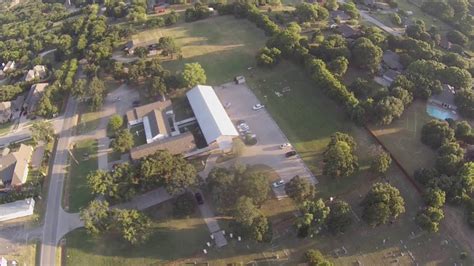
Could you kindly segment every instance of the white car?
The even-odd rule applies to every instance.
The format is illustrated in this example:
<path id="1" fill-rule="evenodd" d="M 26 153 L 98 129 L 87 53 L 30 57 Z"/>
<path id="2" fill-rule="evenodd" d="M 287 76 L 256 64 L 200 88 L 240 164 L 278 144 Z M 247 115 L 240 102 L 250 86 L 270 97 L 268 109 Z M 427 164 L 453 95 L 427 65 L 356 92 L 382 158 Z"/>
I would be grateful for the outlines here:
<path id="1" fill-rule="evenodd" d="M 253 106 L 252 109 L 255 110 L 259 110 L 265 107 L 264 106 L 264 105 L 261 104 L 257 104 Z"/>
<path id="2" fill-rule="evenodd" d="M 293 146 L 289 143 L 284 143 L 279 146 L 280 149 L 290 148 Z"/>
<path id="3" fill-rule="evenodd" d="M 272 185 L 275 189 L 276 188 L 283 186 L 285 184 L 283 180 L 280 180 L 273 182 Z"/>
<path id="4" fill-rule="evenodd" d="M 237 126 L 237 127 L 240 133 L 241 132 L 249 131 L 249 129 L 250 129 L 248 125 L 244 123 L 241 124 Z"/>

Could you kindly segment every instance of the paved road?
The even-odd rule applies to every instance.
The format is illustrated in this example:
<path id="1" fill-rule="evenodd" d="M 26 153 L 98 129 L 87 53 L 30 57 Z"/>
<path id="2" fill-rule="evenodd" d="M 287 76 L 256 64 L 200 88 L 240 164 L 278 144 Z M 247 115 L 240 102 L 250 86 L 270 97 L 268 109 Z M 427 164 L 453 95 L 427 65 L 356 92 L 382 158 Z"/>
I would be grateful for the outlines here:
<path id="1" fill-rule="evenodd" d="M 360 9 L 360 14 L 363 19 L 377 26 L 388 33 L 395 36 L 401 36 L 403 33 L 403 31 L 387 26 L 380 21 L 370 15 L 367 11 L 361 10 Z"/>
<path id="2" fill-rule="evenodd" d="M 317 180 L 298 156 L 289 158 L 285 158 L 285 154 L 290 149 L 282 150 L 278 146 L 289 141 L 267 111 L 263 109 L 256 111 L 252 110 L 252 106 L 260 101 L 246 85 L 236 85 L 232 83 L 228 83 L 221 87 L 216 87 L 215 89 L 218 96 L 222 102 L 231 102 L 231 107 L 227 109 L 227 113 L 234 122 L 238 120 L 245 120 L 249 126 L 251 131 L 257 135 L 257 144 L 253 146 L 247 146 L 242 155 L 236 159 L 233 163 L 237 162 L 243 164 L 264 164 L 273 168 L 282 180 L 287 182 L 296 175 L 308 178 L 310 182 L 316 184 Z M 273 190 L 278 197 L 286 196 L 283 187 L 282 187 Z"/>
<path id="3" fill-rule="evenodd" d="M 59 137 L 53 163 L 52 170 L 49 182 L 50 183 L 48 193 L 47 204 L 41 249 L 41 254 L 40 265 L 46 266 L 55 265 L 56 257 L 56 249 L 58 237 L 58 230 L 60 233 L 64 231 L 60 227 L 64 225 L 64 220 L 60 218 L 60 214 L 64 214 L 61 207 L 61 202 L 63 190 L 63 186 L 67 163 L 69 142 L 71 134 L 71 131 L 77 122 L 77 116 L 75 115 L 77 107 L 77 102 L 71 97 L 68 101 L 65 112 L 62 130 L 59 134 Z"/>

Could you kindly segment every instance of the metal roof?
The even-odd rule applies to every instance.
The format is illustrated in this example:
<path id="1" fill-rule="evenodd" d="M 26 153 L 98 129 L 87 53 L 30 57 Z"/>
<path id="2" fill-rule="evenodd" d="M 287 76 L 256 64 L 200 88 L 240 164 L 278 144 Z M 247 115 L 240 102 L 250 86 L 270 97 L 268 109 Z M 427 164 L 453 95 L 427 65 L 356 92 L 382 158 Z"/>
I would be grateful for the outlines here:
<path id="1" fill-rule="evenodd" d="M 211 86 L 198 85 L 186 93 L 187 97 L 204 136 L 208 144 L 209 144 L 215 141 L 221 136 L 238 136 L 238 133 L 217 96 L 215 92 Z"/>

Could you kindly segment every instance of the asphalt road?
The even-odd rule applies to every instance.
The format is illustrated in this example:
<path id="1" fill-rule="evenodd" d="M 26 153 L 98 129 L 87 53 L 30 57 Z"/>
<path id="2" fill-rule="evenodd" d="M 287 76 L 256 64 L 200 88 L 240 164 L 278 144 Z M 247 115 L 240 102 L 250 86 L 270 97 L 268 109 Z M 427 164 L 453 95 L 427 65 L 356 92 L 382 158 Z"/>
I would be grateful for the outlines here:
<path id="1" fill-rule="evenodd" d="M 64 177 L 66 172 L 65 168 L 67 164 L 69 140 L 71 135 L 71 131 L 77 122 L 77 116 L 75 116 L 77 107 L 77 103 L 71 96 L 67 103 L 62 129 L 60 133 L 57 146 L 54 156 L 54 162 L 49 182 L 50 182 L 48 193 L 46 214 L 45 216 L 41 252 L 40 265 L 46 266 L 55 265 L 56 261 L 56 249 L 58 238 L 58 232 L 60 211 L 62 210 L 61 203 L 63 189 Z"/>

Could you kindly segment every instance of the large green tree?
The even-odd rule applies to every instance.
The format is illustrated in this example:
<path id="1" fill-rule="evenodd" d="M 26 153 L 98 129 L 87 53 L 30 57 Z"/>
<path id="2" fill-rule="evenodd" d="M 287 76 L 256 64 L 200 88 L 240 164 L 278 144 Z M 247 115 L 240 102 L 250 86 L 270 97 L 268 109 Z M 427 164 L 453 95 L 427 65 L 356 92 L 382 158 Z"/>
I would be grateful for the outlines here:
<path id="1" fill-rule="evenodd" d="M 134 140 L 132 135 L 128 129 L 125 129 L 117 131 L 115 139 L 111 142 L 111 146 L 114 151 L 121 153 L 128 151 L 132 148 L 134 144 Z"/>
<path id="2" fill-rule="evenodd" d="M 251 198 L 256 206 L 261 206 L 268 198 L 270 190 L 268 183 L 268 179 L 267 175 L 266 175 L 261 172 L 254 173 L 247 173 L 242 176 L 239 182 L 239 186 L 240 194 Z"/>
<path id="3" fill-rule="evenodd" d="M 54 138 L 54 128 L 51 122 L 45 121 L 37 121 L 32 124 L 30 129 L 32 136 L 33 141 L 36 143 L 43 141 L 47 143 L 51 142 Z"/>
<path id="4" fill-rule="evenodd" d="M 330 205 L 330 212 L 327 218 L 327 226 L 329 230 L 333 233 L 341 233 L 345 232 L 352 222 L 352 211 L 350 205 L 346 202 L 341 200 L 337 200 Z"/>
<path id="5" fill-rule="evenodd" d="M 382 224 L 386 224 L 390 219 L 394 219 L 405 212 L 405 204 L 404 200 L 400 194 L 399 190 L 387 183 L 375 183 L 372 187 L 366 196 L 362 204 L 363 204 L 364 208 L 362 217 L 369 225 L 374 227 Z"/>
<path id="6" fill-rule="evenodd" d="M 217 208 L 221 212 L 225 212 L 232 208 L 238 198 L 239 194 L 235 188 L 236 181 L 237 183 L 235 172 L 226 168 L 220 168 L 216 167 L 211 170 L 206 180 L 209 188 L 212 199 Z"/>
<path id="7" fill-rule="evenodd" d="M 183 82 L 185 87 L 190 88 L 191 88 L 199 84 L 205 84 L 207 79 L 205 71 L 199 63 L 189 63 L 185 64 L 184 69 L 182 75 Z"/>
<path id="8" fill-rule="evenodd" d="M 383 52 L 381 48 L 373 44 L 373 43 L 369 38 L 361 37 L 356 40 L 352 48 L 352 53 L 353 57 L 352 59 L 355 65 L 363 69 L 367 69 L 370 71 L 375 72 L 381 63 Z"/>
<path id="9" fill-rule="evenodd" d="M 428 122 L 422 127 L 421 136 L 421 141 L 425 144 L 435 149 L 439 148 L 442 144 L 450 142 L 454 140 L 454 133 L 455 133 L 453 129 L 449 127 L 449 125 L 446 121 L 442 121 L 434 119 Z"/>
<path id="10" fill-rule="evenodd" d="M 339 140 L 337 135 L 334 136 L 329 144 L 324 153 L 324 162 L 323 173 L 330 176 L 335 177 L 345 177 L 350 175 L 357 171 L 358 167 L 358 159 L 354 152 L 354 148 L 353 141 L 349 141 Z M 339 135 L 339 138 L 343 136 L 345 139 L 347 135 Z"/>
<path id="11" fill-rule="evenodd" d="M 144 214 L 135 209 L 130 210 L 124 209 L 114 209 L 114 225 L 121 234 L 123 239 L 124 239 L 133 245 L 140 244 L 144 242 L 149 238 L 150 234 L 151 224 L 151 220 Z"/>
<path id="12" fill-rule="evenodd" d="M 107 201 L 93 200 L 89 204 L 86 208 L 80 211 L 80 219 L 84 222 L 84 226 L 88 233 L 95 235 L 103 234 L 109 230 L 112 222 L 111 215 L 109 209 L 109 205 Z"/>
<path id="13" fill-rule="evenodd" d="M 371 165 L 371 170 L 376 173 L 379 174 L 385 174 L 386 172 L 389 168 L 391 164 L 392 160 L 390 154 L 382 150 L 379 150 L 372 160 Z"/>
<path id="14" fill-rule="evenodd" d="M 416 217 L 416 221 L 420 227 L 429 232 L 438 232 L 439 230 L 439 225 L 440 221 L 444 218 L 444 213 L 442 209 L 434 207 L 427 207 L 427 208 L 420 212 Z"/>
<path id="15" fill-rule="evenodd" d="M 289 182 L 285 184 L 285 191 L 288 196 L 297 202 L 302 202 L 313 198 L 315 194 L 315 189 L 314 185 L 309 182 L 307 178 L 303 178 L 297 175 L 297 176 L 293 177 Z"/>

